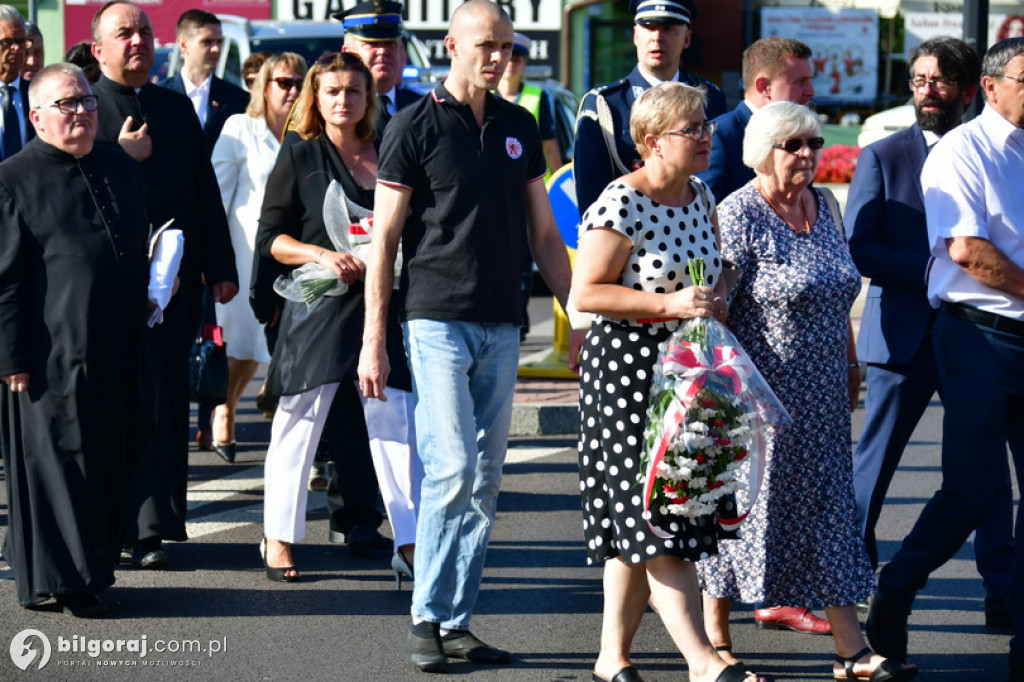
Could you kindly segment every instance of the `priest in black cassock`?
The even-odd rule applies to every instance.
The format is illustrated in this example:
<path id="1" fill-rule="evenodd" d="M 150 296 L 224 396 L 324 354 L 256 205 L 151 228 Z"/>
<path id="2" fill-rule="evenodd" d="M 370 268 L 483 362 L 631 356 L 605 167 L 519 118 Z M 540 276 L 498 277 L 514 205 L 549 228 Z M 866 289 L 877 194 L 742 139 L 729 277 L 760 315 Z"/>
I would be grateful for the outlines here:
<path id="1" fill-rule="evenodd" d="M 115 145 L 94 144 L 97 125 L 96 100 L 81 69 L 69 64 L 55 64 L 40 71 L 32 82 L 30 118 L 37 134 L 20 153 L 0 164 L 0 378 L 0 452 L 5 463 L 9 516 L 3 554 L 13 569 L 19 602 L 28 607 L 54 599 L 65 612 L 89 618 L 106 614 L 106 607 L 95 594 L 114 583 L 114 567 L 119 560 L 128 473 L 137 462 L 134 446 L 145 409 L 142 354 L 147 305 L 147 238 L 149 230 L 140 165 Z"/>
<path id="2" fill-rule="evenodd" d="M 144 569 L 163 569 L 169 562 L 162 540 L 184 541 L 187 537 L 185 525 L 189 429 L 188 353 L 200 318 L 201 290 L 204 278 L 216 302 L 226 303 L 237 293 L 238 285 L 234 254 L 221 198 L 199 123 L 189 97 L 149 83 L 148 75 L 154 59 L 153 31 L 148 17 L 141 9 L 127 2 L 109 2 L 100 8 L 93 19 L 93 53 L 99 62 L 102 75 L 92 88 L 99 97 L 99 141 L 118 142 L 131 156 L 142 163 L 150 220 L 157 226 L 174 217 L 174 227 L 184 232 L 184 252 L 180 271 L 181 289 L 164 312 L 164 323 L 151 331 L 147 345 L 155 355 L 157 418 L 148 453 L 130 487 L 129 516 L 125 540 L 134 546 L 135 564 Z"/>

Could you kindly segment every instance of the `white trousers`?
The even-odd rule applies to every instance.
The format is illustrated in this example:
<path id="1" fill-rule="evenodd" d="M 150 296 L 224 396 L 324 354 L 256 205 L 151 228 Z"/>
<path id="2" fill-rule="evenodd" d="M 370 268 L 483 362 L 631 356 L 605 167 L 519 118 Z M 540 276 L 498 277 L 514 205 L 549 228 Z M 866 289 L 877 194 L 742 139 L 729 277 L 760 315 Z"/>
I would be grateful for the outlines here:
<path id="1" fill-rule="evenodd" d="M 304 540 L 309 473 L 338 384 L 330 383 L 297 395 L 281 397 L 272 425 L 271 439 L 265 463 L 264 502 L 265 537 L 289 543 Z M 423 468 L 415 446 L 413 393 L 386 386 L 387 402 L 361 397 L 375 471 L 397 547 L 415 542 L 420 487 L 423 479 Z"/>
<path id="2" fill-rule="evenodd" d="M 414 402 L 413 393 L 385 386 L 386 402 L 375 399 L 367 399 L 360 393 L 373 462 L 385 507 L 393 531 L 395 548 L 415 543 L 417 516 L 421 484 L 424 476 L 423 467 L 416 448 L 414 420 Z"/>
<path id="3" fill-rule="evenodd" d="M 265 462 L 264 507 L 264 532 L 266 537 L 288 543 L 304 540 L 309 473 L 333 399 L 340 384 L 336 382 L 317 387 L 301 394 L 281 397 L 272 424 L 271 438 Z"/>

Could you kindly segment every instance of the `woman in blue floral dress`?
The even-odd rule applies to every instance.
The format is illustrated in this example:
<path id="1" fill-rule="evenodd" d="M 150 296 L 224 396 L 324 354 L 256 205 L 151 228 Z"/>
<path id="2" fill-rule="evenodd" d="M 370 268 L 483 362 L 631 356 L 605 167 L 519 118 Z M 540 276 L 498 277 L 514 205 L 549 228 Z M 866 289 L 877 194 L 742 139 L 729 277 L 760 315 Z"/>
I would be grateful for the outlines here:
<path id="1" fill-rule="evenodd" d="M 823 144 L 818 120 L 806 107 L 779 101 L 756 111 L 745 132 L 743 162 L 756 171 L 755 179 L 725 199 L 718 208 L 723 256 L 735 262 L 743 273 L 731 297 L 728 325 L 793 417 L 792 425 L 766 430 L 765 469 L 761 490 L 737 540 L 719 541 L 719 554 L 699 562 L 698 570 L 706 596 L 705 621 L 712 643 L 729 646 L 728 616 L 733 600 L 824 609 L 832 627 L 837 656 L 833 672 L 837 679 L 908 680 L 918 672 L 872 653 L 861 635 L 855 604 L 874 593 L 873 573 L 856 525 L 851 456 L 851 411 L 856 405 L 861 378 L 848 314 L 861 285 L 842 233 L 822 194 L 810 187 Z"/>

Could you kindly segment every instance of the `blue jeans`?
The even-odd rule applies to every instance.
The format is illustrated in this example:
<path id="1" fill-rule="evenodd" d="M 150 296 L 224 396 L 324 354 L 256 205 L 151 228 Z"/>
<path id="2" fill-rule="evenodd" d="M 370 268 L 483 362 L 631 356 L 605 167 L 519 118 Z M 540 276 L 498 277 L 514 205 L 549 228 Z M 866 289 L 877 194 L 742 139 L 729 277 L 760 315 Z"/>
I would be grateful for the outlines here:
<path id="1" fill-rule="evenodd" d="M 415 319 L 404 322 L 405 342 L 413 380 L 417 442 L 424 470 L 416 537 L 416 576 L 412 604 L 412 617 L 436 623 L 447 629 L 467 629 L 480 587 L 486 549 L 491 534 L 510 425 L 519 351 L 519 331 L 515 325 Z"/>

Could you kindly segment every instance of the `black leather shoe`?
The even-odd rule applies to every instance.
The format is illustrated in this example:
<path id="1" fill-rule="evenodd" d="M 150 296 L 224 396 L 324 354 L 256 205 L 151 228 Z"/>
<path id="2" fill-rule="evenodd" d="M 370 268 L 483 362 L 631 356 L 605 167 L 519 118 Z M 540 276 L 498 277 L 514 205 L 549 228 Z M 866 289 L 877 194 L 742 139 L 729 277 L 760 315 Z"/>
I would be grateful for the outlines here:
<path id="1" fill-rule="evenodd" d="M 468 630 L 453 630 L 441 638 L 443 652 L 449 657 L 468 660 L 472 662 L 492 664 L 504 664 L 510 662 L 512 658 L 510 652 L 489 646 L 477 638 Z"/>
<path id="2" fill-rule="evenodd" d="M 222 458 L 227 463 L 232 464 L 235 462 L 237 447 L 236 441 L 232 440 L 227 442 L 213 442 L 212 447 L 216 454 Z"/>
<path id="3" fill-rule="evenodd" d="M 985 624 L 987 628 L 1001 630 L 1012 630 L 1013 626 L 1008 603 L 1005 598 L 986 598 L 984 603 L 985 619 Z"/>
<path id="4" fill-rule="evenodd" d="M 627 666 L 614 675 L 610 680 L 606 680 L 595 673 L 592 673 L 592 682 L 643 682 L 643 680 L 634 666 Z"/>
<path id="5" fill-rule="evenodd" d="M 109 607 L 95 595 L 87 594 L 60 594 L 55 597 L 57 603 L 64 613 L 79 618 L 102 618 L 109 614 Z"/>
<path id="6" fill-rule="evenodd" d="M 907 658 L 908 640 L 908 631 L 907 624 L 909 615 L 909 611 L 903 611 L 888 603 L 880 591 L 872 598 L 865 626 L 865 633 L 873 651 L 886 658 L 901 663 L 905 663 Z"/>
<path id="7" fill-rule="evenodd" d="M 381 549 L 392 550 L 393 546 L 393 541 L 380 533 L 375 527 L 368 525 L 360 525 L 354 527 L 346 536 L 347 544 L 351 552 L 358 553 L 373 550 Z"/>
<path id="8" fill-rule="evenodd" d="M 442 648 L 438 623 L 423 622 L 410 626 L 407 637 L 407 645 L 411 662 L 421 671 L 435 673 L 446 673 L 448 666 L 448 661 Z"/>
<path id="9" fill-rule="evenodd" d="M 162 570 L 168 567 L 170 563 L 170 557 L 162 548 L 162 543 L 161 539 L 157 537 L 147 538 L 136 543 L 133 553 L 133 561 L 138 568 L 148 570 Z"/>

